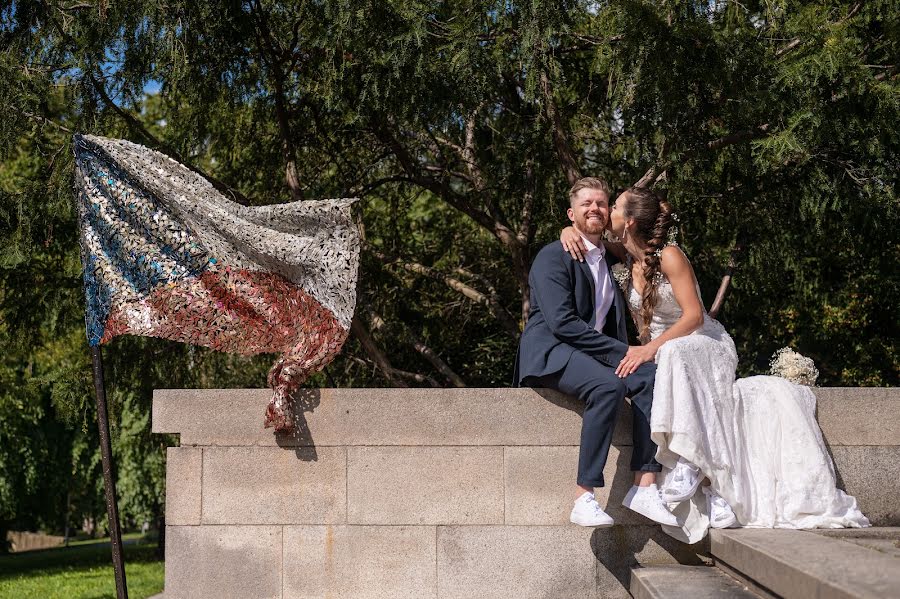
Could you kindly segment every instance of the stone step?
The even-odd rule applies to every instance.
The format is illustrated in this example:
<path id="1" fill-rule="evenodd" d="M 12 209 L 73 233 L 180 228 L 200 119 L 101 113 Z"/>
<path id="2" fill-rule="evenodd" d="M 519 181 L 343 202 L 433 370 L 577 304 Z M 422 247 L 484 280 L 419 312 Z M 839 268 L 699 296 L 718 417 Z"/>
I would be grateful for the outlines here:
<path id="1" fill-rule="evenodd" d="M 862 529 L 822 529 L 811 531 L 819 535 L 836 538 L 878 551 L 884 554 L 900 559 L 900 527 L 873 527 Z"/>
<path id="2" fill-rule="evenodd" d="M 693 599 L 717 599 L 721 598 L 744 599 L 760 599 L 748 587 L 740 583 L 716 568 L 705 566 L 659 566 L 632 569 L 631 575 L 630 592 L 635 599 L 683 599 L 689 597 Z"/>
<path id="3" fill-rule="evenodd" d="M 799 531 L 780 529 L 732 529 L 711 531 L 711 552 L 715 562 L 775 595 L 801 599 L 882 599 L 900 597 L 900 560 L 889 554 L 869 547 L 809 531 Z"/>

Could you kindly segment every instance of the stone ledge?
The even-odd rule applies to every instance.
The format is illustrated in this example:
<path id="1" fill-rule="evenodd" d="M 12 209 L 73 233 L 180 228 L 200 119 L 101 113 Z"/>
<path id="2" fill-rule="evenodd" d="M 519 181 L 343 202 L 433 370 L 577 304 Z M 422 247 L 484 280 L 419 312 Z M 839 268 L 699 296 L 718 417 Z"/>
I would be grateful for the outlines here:
<path id="1" fill-rule="evenodd" d="M 182 390 L 154 390 L 152 420 L 152 432 L 180 433 L 182 445 L 344 446 L 423 445 L 578 445 L 580 436 L 581 409 L 576 401 L 554 391 L 510 388 L 486 389 L 407 389 L 378 388 L 374 389 L 301 389 L 296 433 L 289 435 L 277 435 L 262 426 L 262 417 L 272 392 L 264 389 Z M 617 426 L 617 443 L 630 445 L 631 411 L 623 405 Z"/>
<path id="2" fill-rule="evenodd" d="M 438 527 L 438 596 L 442 598 L 512 598 L 521 599 L 559 597 L 629 597 L 628 588 L 631 568 L 640 564 L 679 564 L 702 565 L 704 544 L 690 548 L 666 536 L 658 526 L 616 526 L 604 529 L 588 529 L 570 525 L 566 526 L 470 526 Z"/>
<path id="3" fill-rule="evenodd" d="M 900 445 L 900 388 L 857 387 L 853 388 L 834 387 L 814 388 L 817 399 L 817 418 L 827 443 L 833 446 L 895 446 Z"/>
<path id="4" fill-rule="evenodd" d="M 630 570 L 637 565 L 676 564 L 703 565 L 706 544 L 689 548 L 666 536 L 658 526 L 615 527 L 595 530 L 574 526 L 380 526 L 335 525 L 235 526 L 168 526 L 165 598 L 215 597 L 219 599 L 254 597 L 283 597 L 287 599 L 330 597 L 337 599 L 414 597 L 524 599 L 567 597 L 627 598 Z"/>
<path id="5" fill-rule="evenodd" d="M 181 434 L 181 445 L 238 446 L 351 446 L 418 445 L 570 446 L 579 444 L 581 406 L 576 401 L 554 391 L 523 388 L 465 389 L 337 389 L 303 390 L 298 402 L 301 408 L 296 435 L 276 435 L 262 427 L 263 412 L 272 392 L 264 389 L 200 390 L 155 390 L 153 399 L 152 432 Z M 829 445 L 900 445 L 900 388 L 816 388 L 819 422 Z M 614 445 L 631 445 L 631 408 L 621 406 L 614 438 Z"/>
<path id="6" fill-rule="evenodd" d="M 575 495 L 574 478 L 577 471 L 579 447 L 531 447 L 517 446 L 504 448 L 505 490 L 505 524 L 510 525 L 569 525 L 569 515 Z M 605 487 L 595 489 L 595 495 L 600 506 L 620 525 L 649 525 L 652 521 L 620 505 L 633 482 L 633 474 L 630 470 L 631 446 L 612 446 L 604 469 Z"/>

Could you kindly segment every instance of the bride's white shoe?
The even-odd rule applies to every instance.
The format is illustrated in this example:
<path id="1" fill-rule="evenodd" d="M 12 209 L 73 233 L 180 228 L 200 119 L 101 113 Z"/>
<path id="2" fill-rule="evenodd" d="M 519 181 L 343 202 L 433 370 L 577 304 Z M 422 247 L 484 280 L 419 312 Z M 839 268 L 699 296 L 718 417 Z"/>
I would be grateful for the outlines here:
<path id="1" fill-rule="evenodd" d="M 736 517 L 732 509 L 728 503 L 710 487 L 703 487 L 703 492 L 707 499 L 707 505 L 709 513 L 710 523 L 710 527 L 719 529 L 731 527 L 737 523 Z"/>
<path id="2" fill-rule="evenodd" d="M 666 483 L 662 491 L 662 499 L 668 503 L 678 503 L 688 499 L 694 495 L 701 482 L 702 478 L 699 468 L 680 457 L 675 467 L 667 478 Z"/>
<path id="3" fill-rule="evenodd" d="M 645 487 L 632 486 L 623 500 L 622 505 L 658 523 L 671 526 L 679 526 L 677 518 L 668 510 L 661 496 L 656 483 Z"/>

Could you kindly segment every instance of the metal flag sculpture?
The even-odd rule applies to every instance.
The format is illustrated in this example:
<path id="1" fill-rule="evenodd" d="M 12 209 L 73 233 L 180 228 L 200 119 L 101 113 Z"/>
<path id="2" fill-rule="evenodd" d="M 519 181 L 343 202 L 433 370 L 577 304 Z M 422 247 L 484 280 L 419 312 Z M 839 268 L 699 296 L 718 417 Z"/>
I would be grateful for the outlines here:
<path id="1" fill-rule="evenodd" d="M 329 364 L 347 339 L 355 307 L 360 235 L 352 220 L 350 208 L 355 199 L 332 199 L 256 207 L 244 206 L 228 200 L 203 177 L 161 153 L 124 140 L 78 135 L 74 137 L 76 195 L 79 213 L 86 302 L 87 337 L 91 347 L 103 467 L 117 597 L 127 599 L 100 345 L 121 334 L 153 336 L 244 354 L 281 352 L 267 379 L 275 393 L 265 412 L 264 426 L 289 431 L 294 422 L 289 398 L 308 376 Z"/>
<path id="2" fill-rule="evenodd" d="M 163 154 L 130 142 L 91 136 L 75 136 L 76 180 L 81 224 L 85 289 L 87 297 L 87 333 L 91 347 L 123 334 L 154 336 L 244 354 L 278 352 L 282 354 L 268 375 L 275 394 L 265 413 L 265 426 L 283 430 L 293 425 L 288 396 L 312 373 L 326 366 L 339 351 L 348 334 L 355 306 L 360 235 L 349 210 L 355 199 L 304 201 L 268 206 L 243 206 L 227 199 L 204 178 Z"/>

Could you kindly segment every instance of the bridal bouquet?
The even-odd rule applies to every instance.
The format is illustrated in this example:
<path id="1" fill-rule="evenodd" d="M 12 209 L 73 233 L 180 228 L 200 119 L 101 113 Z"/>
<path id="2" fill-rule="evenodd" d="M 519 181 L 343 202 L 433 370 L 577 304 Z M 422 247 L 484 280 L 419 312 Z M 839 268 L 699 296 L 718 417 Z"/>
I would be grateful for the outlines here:
<path id="1" fill-rule="evenodd" d="M 803 356 L 789 347 L 784 347 L 773 354 L 770 364 L 770 374 L 784 378 L 796 384 L 810 386 L 814 386 L 819 373 L 812 359 Z"/>

